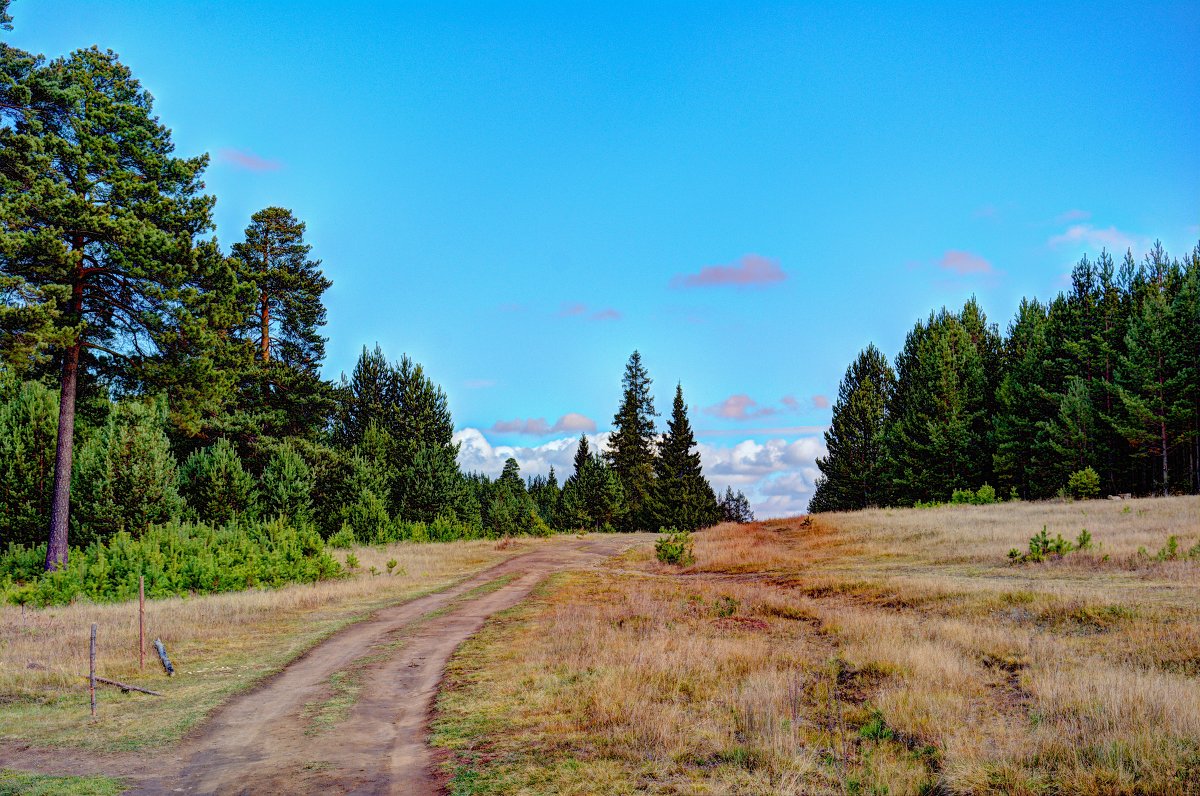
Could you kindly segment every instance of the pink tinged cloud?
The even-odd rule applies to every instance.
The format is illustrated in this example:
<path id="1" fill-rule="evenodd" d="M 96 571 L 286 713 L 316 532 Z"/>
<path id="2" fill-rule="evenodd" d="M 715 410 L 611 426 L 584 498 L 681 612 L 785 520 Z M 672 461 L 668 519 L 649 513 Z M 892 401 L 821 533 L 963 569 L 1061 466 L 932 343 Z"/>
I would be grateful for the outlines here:
<path id="1" fill-rule="evenodd" d="M 799 412 L 802 408 L 802 402 L 793 395 L 786 395 L 781 399 L 781 403 L 788 411 Z"/>
<path id="2" fill-rule="evenodd" d="M 497 421 L 490 430 L 497 433 L 505 433 L 529 435 L 545 435 L 549 433 L 551 428 L 544 418 L 519 419 L 508 421 Z"/>
<path id="3" fill-rule="evenodd" d="M 706 266 L 697 273 L 676 275 L 671 282 L 671 286 L 677 288 L 720 286 L 761 286 L 782 282 L 788 278 L 787 273 L 782 270 L 777 260 L 754 254 L 748 254 L 743 256 L 737 264 Z"/>
<path id="4" fill-rule="evenodd" d="M 828 397 L 820 394 L 812 395 L 812 403 L 815 409 L 826 409 L 830 407 L 830 401 Z"/>
<path id="5" fill-rule="evenodd" d="M 574 317 L 583 315 L 587 312 L 587 308 L 584 303 L 564 303 L 559 312 L 559 317 Z"/>
<path id="6" fill-rule="evenodd" d="M 990 262 L 980 256 L 970 252 L 958 250 L 948 250 L 943 256 L 939 263 L 940 267 L 959 275 L 988 274 L 994 270 Z"/>
<path id="7" fill-rule="evenodd" d="M 777 413 L 777 410 L 771 407 L 759 406 L 755 400 L 744 394 L 739 394 L 731 396 L 718 404 L 707 407 L 703 410 L 706 414 L 716 417 L 733 420 L 749 420 L 769 416 Z"/>
<path id="8" fill-rule="evenodd" d="M 595 421 L 579 413 L 568 413 L 559 418 L 552 427 L 544 418 L 515 419 L 508 421 L 497 421 L 489 430 L 494 433 L 515 434 L 533 436 L 544 436 L 552 434 L 583 432 L 596 432 L 597 428 Z"/>
<path id="9" fill-rule="evenodd" d="M 605 308 L 594 313 L 590 316 L 590 320 L 600 321 L 609 320 L 618 320 L 623 316 L 620 312 L 612 308 Z"/>
<path id="10" fill-rule="evenodd" d="M 257 172 L 267 172 L 282 169 L 282 162 L 263 158 L 247 150 L 239 150 L 226 148 L 219 151 L 219 156 L 222 161 L 248 171 Z"/>
<path id="11" fill-rule="evenodd" d="M 596 422 L 590 418 L 578 413 L 567 413 L 558 419 L 552 429 L 553 433 L 578 432 L 596 432 L 597 428 Z"/>

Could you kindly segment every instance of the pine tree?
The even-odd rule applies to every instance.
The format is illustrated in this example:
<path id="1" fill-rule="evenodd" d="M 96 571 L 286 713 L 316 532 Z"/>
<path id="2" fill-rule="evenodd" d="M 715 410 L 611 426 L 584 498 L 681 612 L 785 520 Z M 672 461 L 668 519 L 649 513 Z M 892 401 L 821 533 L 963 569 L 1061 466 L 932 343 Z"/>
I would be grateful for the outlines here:
<path id="1" fill-rule="evenodd" d="M 991 471 L 992 449 L 981 416 L 986 415 L 987 381 L 982 358 L 968 328 L 958 316 L 944 310 L 915 326 L 906 339 L 905 347 L 896 361 L 897 384 L 886 432 L 887 470 L 898 501 L 946 500 L 955 489 L 981 487 Z"/>
<path id="2" fill-rule="evenodd" d="M 1123 417 L 1114 418 L 1114 425 L 1124 434 L 1138 456 L 1158 460 L 1159 469 L 1155 476 L 1158 491 L 1165 496 L 1170 492 L 1170 458 L 1179 385 L 1171 368 L 1171 360 L 1176 343 L 1171 334 L 1170 311 L 1171 269 L 1159 243 L 1147 255 L 1149 280 L 1144 286 L 1141 304 L 1133 316 L 1126 336 L 1126 353 L 1119 359 L 1117 379 L 1119 396 L 1124 409 Z"/>
<path id="3" fill-rule="evenodd" d="M 693 450 L 696 445 L 683 396 L 681 385 L 677 384 L 671 417 L 665 434 L 659 444 L 659 455 L 655 460 L 656 507 L 659 527 L 690 531 L 711 525 L 718 521 L 719 510 L 714 492 L 702 472 L 700 453 Z"/>
<path id="4" fill-rule="evenodd" d="M 312 518 L 314 479 L 309 466 L 290 443 L 285 442 L 277 448 L 264 469 L 262 480 L 262 502 L 268 516 L 284 516 L 297 524 L 308 524 Z"/>
<path id="5" fill-rule="evenodd" d="M 325 354 L 325 338 L 319 333 L 327 314 L 321 298 L 332 283 L 322 274 L 320 261 L 308 259 L 312 247 L 304 241 L 305 225 L 285 208 L 269 207 L 254 214 L 243 241 L 233 245 L 231 260 L 240 280 L 254 289 L 253 311 L 239 321 L 237 332 L 249 344 L 251 361 L 244 363 L 239 410 L 244 417 L 231 420 L 243 430 L 241 435 L 296 436 L 312 434 L 323 427 L 333 408 L 331 386 L 320 378 L 319 369 Z"/>
<path id="6" fill-rule="evenodd" d="M 1173 407 L 1173 421 L 1179 430 L 1184 454 L 1188 464 L 1187 492 L 1200 493 L 1200 243 L 1198 243 L 1184 260 L 1178 291 L 1173 300 L 1171 311 L 1171 337 L 1177 342 L 1171 351 L 1172 388 L 1176 398 Z"/>
<path id="7" fill-rule="evenodd" d="M 749 500 L 740 489 L 735 493 L 729 485 L 719 503 L 722 521 L 743 524 L 753 522 L 755 518 L 750 506 Z"/>
<path id="8" fill-rule="evenodd" d="M 104 366 L 134 381 L 168 374 L 181 381 L 202 372 L 203 348 L 215 338 L 193 304 L 214 265 L 213 246 L 196 246 L 195 237 L 209 229 L 212 199 L 200 193 L 207 157 L 175 158 L 169 131 L 153 116 L 151 98 L 112 53 L 92 48 L 37 68 L 33 85 L 53 87 L 29 94 L 32 107 L 3 129 L 0 199 L 0 268 L 7 277 L 5 292 L 15 289 L 42 320 L 24 331 L 24 352 L 55 350 L 61 363 L 58 438 L 46 566 L 52 570 L 66 562 L 76 408 L 81 365 L 89 355 L 102 357 Z M 198 359 L 183 370 L 148 367 L 167 346 L 178 355 L 188 350 Z M 218 394 L 223 386 L 216 377 L 189 381 L 196 393 Z"/>
<path id="9" fill-rule="evenodd" d="M 325 323 L 326 314 L 321 295 L 333 284 L 322 274 L 319 261 L 309 260 L 311 246 L 304 241 L 305 224 L 296 219 L 290 210 L 278 207 L 268 207 L 254 214 L 245 232 L 245 241 L 234 244 L 232 252 L 240 262 L 242 279 L 255 285 L 257 310 L 253 325 L 257 346 L 257 359 L 261 364 L 280 359 L 290 367 L 314 373 L 324 358 L 325 339 L 318 331 Z"/>
<path id="10" fill-rule="evenodd" d="M 45 537 L 45 517 L 49 510 L 51 497 L 50 483 L 53 471 L 58 404 L 56 395 L 40 383 L 32 381 L 19 385 L 0 370 L 0 547 L 12 543 L 34 546 Z"/>
<path id="11" fill-rule="evenodd" d="M 816 462 L 825 477 L 818 484 L 810 507 L 811 511 L 844 511 L 885 504 L 888 492 L 883 470 L 884 460 L 883 435 L 886 425 L 888 409 L 895 387 L 895 374 L 883 355 L 873 344 L 864 349 L 847 370 L 840 385 L 830 428 L 825 433 L 827 454 Z"/>
<path id="12" fill-rule="evenodd" d="M 1004 351 L 1004 371 L 997 390 L 997 412 L 993 419 L 996 450 L 993 457 L 995 472 L 1002 491 L 1006 493 L 1014 487 L 1020 496 L 1027 498 L 1050 497 L 1061 485 L 1060 458 L 1051 448 L 1044 432 L 1043 421 L 1054 415 L 1058 408 L 1057 383 L 1046 363 L 1052 357 L 1048 340 L 1049 312 L 1039 301 L 1023 299 L 1009 328 Z"/>
<path id="13" fill-rule="evenodd" d="M 1050 445 L 1055 452 L 1063 470 L 1067 474 L 1093 466 L 1095 462 L 1095 414 L 1089 389 L 1085 380 L 1079 377 L 1071 377 L 1066 391 L 1060 398 L 1057 415 L 1044 421 Z"/>
<path id="14" fill-rule="evenodd" d="M 162 524 L 179 518 L 183 510 L 183 501 L 178 490 L 178 467 L 165 431 L 167 414 L 164 402 L 129 401 L 114 406 L 105 425 L 82 445 L 75 467 L 72 511 L 76 519 L 75 543 L 82 547 L 94 541 L 104 541 L 121 530 L 137 538 L 153 523 Z"/>
<path id="15" fill-rule="evenodd" d="M 253 476 L 246 471 L 234 446 L 227 439 L 220 439 L 213 446 L 193 452 L 184 463 L 180 472 L 180 490 L 186 500 L 188 514 L 194 519 L 219 526 L 239 518 L 255 519 L 259 512 L 259 493 Z"/>
<path id="16" fill-rule="evenodd" d="M 650 390 L 651 381 L 642 363 L 640 353 L 634 350 L 627 363 L 623 379 L 623 399 L 613 421 L 614 429 L 609 440 L 609 448 L 605 457 L 621 485 L 626 507 L 621 530 L 632 530 L 652 527 L 654 523 L 654 469 L 656 429 L 654 419 L 657 415 Z"/>

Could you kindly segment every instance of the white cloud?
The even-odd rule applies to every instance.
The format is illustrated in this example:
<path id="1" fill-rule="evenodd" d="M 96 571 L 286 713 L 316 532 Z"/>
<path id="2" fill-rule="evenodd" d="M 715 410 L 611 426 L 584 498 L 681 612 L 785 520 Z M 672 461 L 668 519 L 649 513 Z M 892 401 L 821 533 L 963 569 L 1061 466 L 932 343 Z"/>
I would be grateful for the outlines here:
<path id="1" fill-rule="evenodd" d="M 1083 223 L 1069 226 L 1063 233 L 1053 236 L 1048 240 L 1047 245 L 1053 248 L 1069 245 L 1073 247 L 1080 245 L 1097 249 L 1103 247 L 1113 251 L 1120 251 L 1131 248 L 1135 248 L 1139 243 L 1139 237 L 1120 230 L 1113 226 L 1105 228 L 1098 228 L 1091 224 Z"/>
<path id="2" fill-rule="evenodd" d="M 744 440 L 731 445 L 719 445 L 701 441 L 698 446 L 705 474 L 718 492 L 723 493 L 727 487 L 745 492 L 759 519 L 805 513 L 818 473 L 815 460 L 826 452 L 820 436 L 804 436 L 795 439 L 778 438 L 760 442 Z M 466 428 L 455 434 L 454 441 L 460 443 L 459 464 L 464 471 L 479 471 L 496 478 L 502 470 L 505 460 L 511 457 L 518 461 L 523 476 L 545 475 L 553 465 L 561 484 L 571 474 L 578 440 L 575 436 L 558 438 L 535 446 L 493 445 L 480 429 Z M 606 450 L 610 433 L 588 434 L 592 450 Z"/>

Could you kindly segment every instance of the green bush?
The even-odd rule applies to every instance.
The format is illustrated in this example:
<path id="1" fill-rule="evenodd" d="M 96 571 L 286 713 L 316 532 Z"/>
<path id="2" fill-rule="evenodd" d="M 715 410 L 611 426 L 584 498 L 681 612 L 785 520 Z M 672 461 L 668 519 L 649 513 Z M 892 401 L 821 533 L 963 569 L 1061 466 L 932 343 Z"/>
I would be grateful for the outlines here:
<path id="1" fill-rule="evenodd" d="M 1090 466 L 1073 473 L 1069 476 L 1065 492 L 1076 499 L 1094 499 L 1100 495 L 1100 479 L 1095 470 Z"/>
<path id="2" fill-rule="evenodd" d="M 264 522 L 239 521 L 217 528 L 205 525 L 174 522 L 148 528 L 137 540 L 123 530 L 105 542 L 72 549 L 66 566 L 54 572 L 34 572 L 33 562 L 45 557 L 45 544 L 32 549 L 12 544 L 0 559 L 0 593 L 9 602 L 41 606 L 68 603 L 80 599 L 102 602 L 129 600 L 138 595 L 138 575 L 144 575 L 147 596 L 154 598 L 221 592 L 308 582 L 337 577 L 342 572 L 313 528 L 279 519 Z"/>
<path id="3" fill-rule="evenodd" d="M 332 548 L 339 549 L 348 549 L 357 543 L 354 532 L 348 525 L 344 523 L 341 529 L 329 537 L 327 541 L 327 545 Z"/>
<path id="4" fill-rule="evenodd" d="M 1046 525 L 1042 531 L 1030 538 L 1027 552 L 1022 553 L 1019 549 L 1014 548 L 1009 551 L 1008 556 L 1013 563 L 1041 562 L 1051 558 L 1059 559 L 1071 552 L 1078 550 L 1089 550 L 1092 546 L 1092 536 L 1086 529 L 1082 530 L 1075 542 L 1066 539 L 1059 533 L 1050 538 Z"/>
<path id="5" fill-rule="evenodd" d="M 660 530 L 668 536 L 658 539 L 655 546 L 657 559 L 665 564 L 684 566 L 692 564 L 695 560 L 691 534 L 686 531 L 678 532 L 674 528 Z"/>
<path id="6" fill-rule="evenodd" d="M 999 502 L 995 489 L 986 483 L 975 491 L 968 489 L 954 489 L 949 502 L 954 505 L 989 505 Z"/>

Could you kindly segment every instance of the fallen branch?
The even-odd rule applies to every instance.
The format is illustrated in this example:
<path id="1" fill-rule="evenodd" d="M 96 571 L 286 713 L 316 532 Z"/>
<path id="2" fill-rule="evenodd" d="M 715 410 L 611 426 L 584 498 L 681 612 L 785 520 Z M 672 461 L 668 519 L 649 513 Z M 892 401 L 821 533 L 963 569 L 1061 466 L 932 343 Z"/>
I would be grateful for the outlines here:
<path id="1" fill-rule="evenodd" d="M 121 682 L 98 676 L 94 676 L 96 682 L 117 687 L 126 692 L 131 691 L 135 691 L 155 696 L 163 696 L 162 693 L 137 686 Z M 90 675 L 79 675 L 88 679 Z"/>

